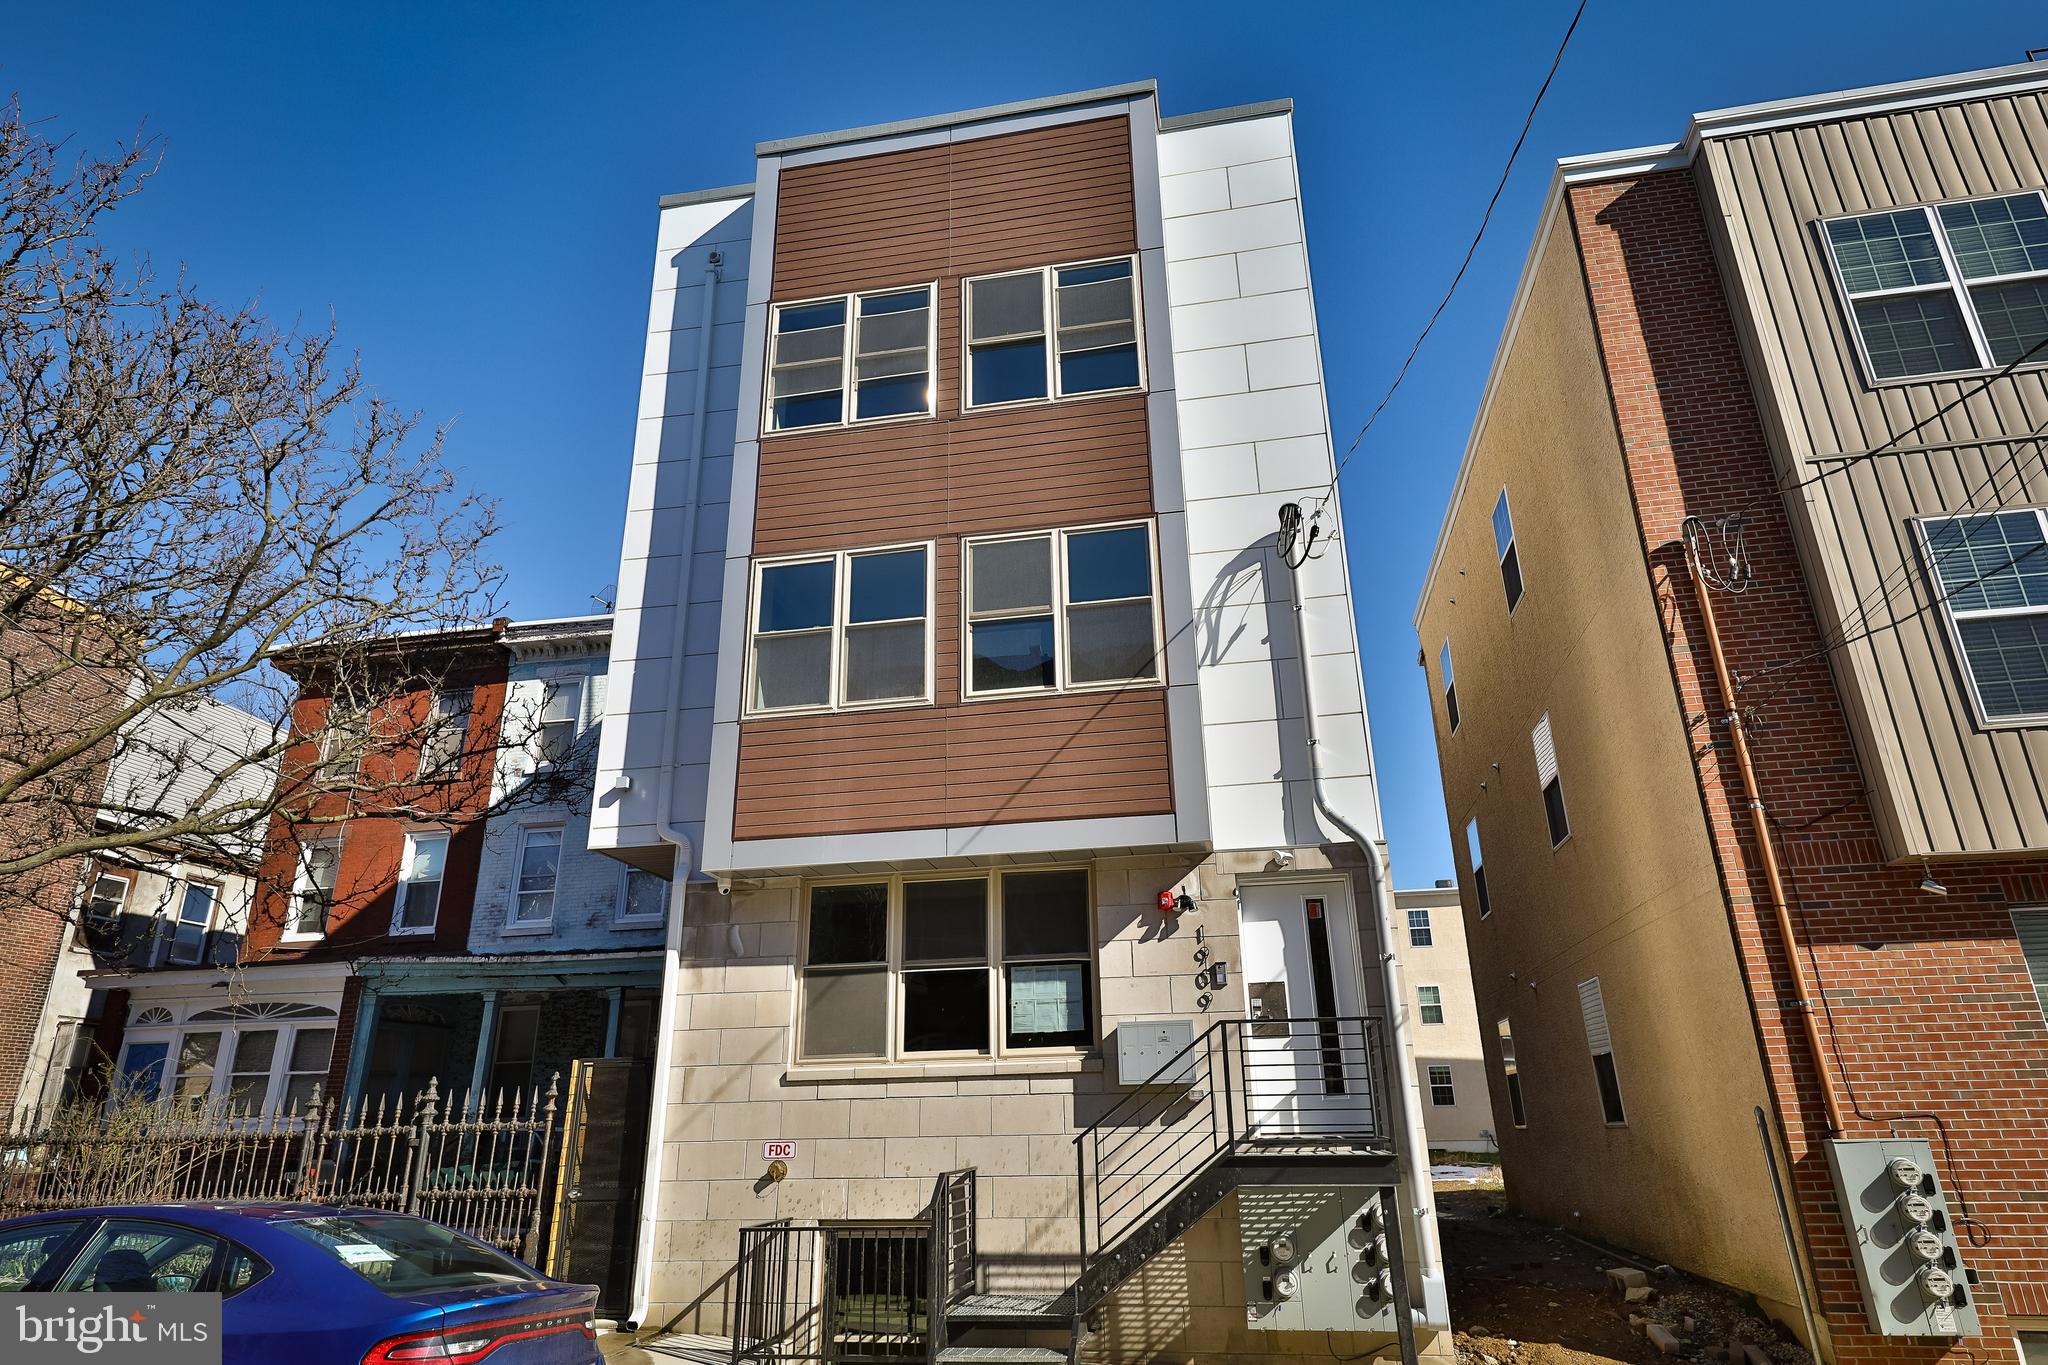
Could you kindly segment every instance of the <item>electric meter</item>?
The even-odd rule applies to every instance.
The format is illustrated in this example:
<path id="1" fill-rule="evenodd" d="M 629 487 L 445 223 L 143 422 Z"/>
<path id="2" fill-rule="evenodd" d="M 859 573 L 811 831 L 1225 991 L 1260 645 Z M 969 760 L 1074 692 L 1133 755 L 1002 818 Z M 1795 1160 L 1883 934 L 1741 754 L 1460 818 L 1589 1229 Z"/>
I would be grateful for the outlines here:
<path id="1" fill-rule="evenodd" d="M 1275 1262 L 1281 1265 L 1291 1264 L 1296 1258 L 1296 1247 L 1288 1236 L 1275 1237 L 1271 1244 L 1272 1256 Z"/>
<path id="2" fill-rule="evenodd" d="M 1299 1291 L 1298 1277 L 1293 1271 L 1287 1271 L 1274 1278 L 1274 1286 L 1276 1297 L 1282 1300 L 1292 1300 Z"/>
<path id="3" fill-rule="evenodd" d="M 1938 1265 L 1927 1265 L 1919 1273 L 1922 1289 L 1929 1297 L 1938 1300 L 1948 1300 L 1954 1291 L 1954 1279 L 1945 1269 Z"/>
<path id="4" fill-rule="evenodd" d="M 1919 1187 L 1922 1177 L 1922 1171 L 1918 1163 L 1910 1158 L 1901 1156 L 1893 1159 L 1888 1163 L 1887 1170 L 1894 1183 L 1903 1190 L 1913 1190 Z"/>
<path id="5" fill-rule="evenodd" d="M 1906 1239 L 1906 1244 L 1915 1255 L 1925 1262 L 1931 1263 L 1939 1261 L 1943 1256 L 1944 1246 L 1941 1237 L 1928 1228 L 1920 1227 L 1911 1233 Z"/>
<path id="6" fill-rule="evenodd" d="M 1910 1223 L 1924 1228 L 1931 1222 L 1934 1210 L 1929 1200 L 1915 1190 L 1903 1196 L 1898 1204 L 1899 1213 Z"/>

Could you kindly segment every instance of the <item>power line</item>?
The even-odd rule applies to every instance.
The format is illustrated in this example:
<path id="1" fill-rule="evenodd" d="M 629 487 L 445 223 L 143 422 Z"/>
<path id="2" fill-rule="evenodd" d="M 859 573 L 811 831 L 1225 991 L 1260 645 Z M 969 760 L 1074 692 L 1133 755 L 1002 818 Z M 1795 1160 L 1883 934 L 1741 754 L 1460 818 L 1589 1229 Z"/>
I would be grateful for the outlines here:
<path id="1" fill-rule="evenodd" d="M 1527 113 L 1478 226 L 1452 281 L 1419 333 L 1388 388 L 1363 423 L 1340 460 L 1318 507 L 1326 505 L 1353 453 L 1395 395 L 1423 345 L 1451 301 L 1471 265 L 1540 108 L 1586 8 L 1587 0 L 1580 0 Z"/>

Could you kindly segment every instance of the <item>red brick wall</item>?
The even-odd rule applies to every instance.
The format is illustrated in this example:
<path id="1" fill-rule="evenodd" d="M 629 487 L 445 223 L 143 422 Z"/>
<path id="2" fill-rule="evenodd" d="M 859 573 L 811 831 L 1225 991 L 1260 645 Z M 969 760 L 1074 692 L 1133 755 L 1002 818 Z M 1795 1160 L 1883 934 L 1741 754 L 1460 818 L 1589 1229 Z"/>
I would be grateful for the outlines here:
<path id="1" fill-rule="evenodd" d="M 1917 1136 L 1930 1140 L 1946 1190 L 1968 1201 L 1964 1257 L 1984 1277 L 1974 1294 L 1987 1334 L 1953 1353 L 1957 1359 L 2017 1359 L 2006 1315 L 2048 1315 L 2048 1036 L 2007 909 L 2048 894 L 2048 861 L 1941 865 L 1945 900 L 1918 891 L 1919 868 L 1885 867 L 1842 705 L 1827 662 L 1815 658 L 1778 670 L 1751 700 L 1770 699 L 1750 721 L 1756 768 L 1790 883 L 1796 922 L 1832 1023 L 1832 1072 L 1852 1137 Z M 1745 507 L 1776 478 L 1690 173 L 1684 169 L 1568 190 L 1652 581 L 1667 625 L 1675 684 L 1688 719 L 1723 710 L 1676 536 L 1687 513 L 1716 517 Z M 1713 743 L 1696 745 L 1696 769 L 1769 1076 L 1790 1142 L 1795 1190 L 1838 1360 L 1922 1361 L 1944 1356 L 1941 1343 L 1869 1335 L 1820 1143 L 1827 1135 L 1816 1070 L 1789 1001 L 1793 997 L 1725 727 L 1712 726 Z M 1718 596 L 1715 604 L 1731 667 L 1738 677 L 1815 652 L 1821 641 L 1781 501 L 1767 497 L 1753 508 L 1747 544 L 1758 582 L 1747 594 Z"/>
<path id="2" fill-rule="evenodd" d="M 11 1109 L 16 1100 L 52 975 L 91 860 L 78 855 L 8 878 L 0 891 L 0 1114 Z M 119 702 L 118 681 L 91 667 L 67 665 L 57 656 L 78 657 L 65 641 L 79 624 L 58 608 L 32 609 L 26 623 L 0 630 L 0 753 L 46 754 L 99 722 Z M 0 852 L 13 855 L 51 847 L 90 832 L 104 784 L 105 766 L 113 745 L 102 744 L 51 782 L 26 788 L 0 810 Z"/>
<path id="3" fill-rule="evenodd" d="M 494 646 L 479 661 L 448 670 L 443 685 L 472 688 L 471 730 L 462 772 L 431 804 L 449 816 L 450 840 L 434 934 L 393 937 L 389 934 L 406 831 L 436 828 L 430 819 L 401 819 L 371 811 L 349 814 L 339 798 L 325 798 L 315 811 L 324 824 L 299 823 L 299 839 L 292 836 L 293 820 L 281 814 L 275 821 L 259 870 L 250 927 L 241 958 L 246 963 L 465 952 L 484 838 L 483 822 L 478 816 L 489 807 L 494 756 L 505 696 L 505 663 Z M 327 938 L 310 944 L 282 942 L 302 839 L 341 838 L 341 854 Z M 320 725 L 327 703 L 323 696 L 302 695 L 295 708 L 295 722 L 310 733 Z M 396 693 L 388 704 L 417 717 L 424 716 L 432 689 L 418 686 Z M 286 767 L 309 762 L 313 740 L 287 754 Z M 391 758 L 398 771 L 409 772 L 418 758 L 409 750 Z M 390 779 L 370 771 L 365 780 L 379 785 Z"/>

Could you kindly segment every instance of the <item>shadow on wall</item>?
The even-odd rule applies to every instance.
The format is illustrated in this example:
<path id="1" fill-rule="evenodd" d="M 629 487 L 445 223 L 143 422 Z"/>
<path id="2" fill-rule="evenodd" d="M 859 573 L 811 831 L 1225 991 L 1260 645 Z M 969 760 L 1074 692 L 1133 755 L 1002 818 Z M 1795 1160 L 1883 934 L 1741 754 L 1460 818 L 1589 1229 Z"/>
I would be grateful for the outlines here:
<path id="1" fill-rule="evenodd" d="M 1291 576 L 1280 559 L 1276 531 L 1249 545 L 1222 567 L 1205 591 L 1196 616 L 1198 666 L 1206 668 L 1225 665 L 1233 648 L 1251 631 L 1259 630 L 1271 681 L 1275 715 L 1281 718 L 1278 728 L 1279 767 L 1269 778 L 1283 782 L 1281 795 L 1284 835 L 1288 845 L 1321 845 L 1326 837 L 1315 816 L 1312 787 L 1313 767 L 1308 744 L 1302 662 L 1297 657 Z M 1227 829 L 1214 831 L 1219 847 L 1239 843 Z M 1248 590 L 1256 600 L 1237 600 Z"/>

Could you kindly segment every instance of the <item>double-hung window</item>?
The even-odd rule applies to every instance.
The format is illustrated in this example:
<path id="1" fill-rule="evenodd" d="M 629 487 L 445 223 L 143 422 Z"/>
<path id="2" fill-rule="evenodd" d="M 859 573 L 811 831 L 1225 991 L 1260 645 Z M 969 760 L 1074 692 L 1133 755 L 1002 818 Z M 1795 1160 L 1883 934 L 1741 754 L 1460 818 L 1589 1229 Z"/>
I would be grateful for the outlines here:
<path id="1" fill-rule="evenodd" d="M 1440 671 L 1442 694 L 1444 699 L 1448 728 L 1451 733 L 1456 733 L 1460 723 L 1460 713 L 1457 693 L 1455 685 L 1451 648 L 1447 638 L 1440 651 Z"/>
<path id="2" fill-rule="evenodd" d="M 1408 931 L 1411 947 L 1428 947 L 1433 945 L 1433 934 L 1431 911 L 1427 908 L 1407 910 Z"/>
<path id="3" fill-rule="evenodd" d="M 289 919 L 285 929 L 286 939 L 317 939 L 326 933 L 336 890 L 340 851 L 339 841 L 325 840 L 306 844 L 301 847 Z"/>
<path id="4" fill-rule="evenodd" d="M 1476 817 L 1467 824 L 1467 839 L 1476 905 L 1480 919 L 1489 916 L 1491 912 L 1490 898 L 1483 860 L 1478 823 Z"/>
<path id="5" fill-rule="evenodd" d="M 659 924 L 665 920 L 671 883 L 658 875 L 641 869 L 628 867 L 623 869 L 615 917 L 618 924 L 624 926 Z"/>
<path id="6" fill-rule="evenodd" d="M 771 432 L 931 414 L 934 404 L 931 361 L 934 339 L 933 285 L 910 287 L 776 305 L 772 327 L 768 411 Z"/>
<path id="7" fill-rule="evenodd" d="M 1502 578 L 1508 612 L 1512 614 L 1523 594 L 1524 585 L 1507 490 L 1503 487 L 1497 501 L 1492 518 L 1500 573 Z"/>
<path id="8" fill-rule="evenodd" d="M 1421 985 L 1416 988 L 1419 1010 L 1419 1023 L 1426 1025 L 1442 1025 L 1445 1021 L 1445 1017 L 1440 985 Z"/>
<path id="9" fill-rule="evenodd" d="M 547 928 L 552 920 L 563 846 L 563 828 L 559 826 L 521 828 L 515 864 L 513 893 L 507 919 L 507 928 L 520 929 Z"/>
<path id="10" fill-rule="evenodd" d="M 436 924 L 449 839 L 446 833 L 415 832 L 406 835 L 394 907 L 392 935 L 432 934 Z"/>
<path id="11" fill-rule="evenodd" d="M 565 675 L 546 679 L 542 692 L 540 709 L 535 726 L 537 737 L 537 762 L 544 767 L 556 767 L 568 762 L 579 733 L 584 684 L 582 676 Z"/>
<path id="12" fill-rule="evenodd" d="M 1972 371 L 2025 361 L 2048 363 L 2048 201 L 2040 190 L 2018 194 L 1890 210 L 1830 220 L 1822 228 L 1868 374 L 1875 381 Z"/>
<path id="13" fill-rule="evenodd" d="M 1595 1072 L 1596 1084 L 1605 1122 L 1611 1125 L 1626 1124 L 1626 1114 L 1618 1084 L 1610 1029 L 1605 1009 L 1600 979 L 1596 976 L 1579 983 L 1577 988 L 1580 999 L 1585 1030 Z"/>
<path id="14" fill-rule="evenodd" d="M 924 544 L 756 562 L 749 698 L 750 713 L 835 709 L 931 701 L 931 545 Z"/>
<path id="15" fill-rule="evenodd" d="M 114 927 L 125 912 L 133 884 L 132 877 L 121 873 L 103 869 L 97 873 L 89 895 L 85 911 L 86 922 L 91 927 L 105 929 Z"/>
<path id="16" fill-rule="evenodd" d="M 966 407 L 975 408 L 1136 389 L 1143 385 L 1135 257 L 1126 256 L 968 279 L 964 285 L 967 323 Z"/>
<path id="17" fill-rule="evenodd" d="M 906 877 L 813 885 L 807 892 L 797 1059 L 815 1063 L 995 1056 L 1085 1048 L 1093 1042 L 1092 967 L 1095 940 L 1088 871 L 1076 868 L 962 877 Z"/>
<path id="18" fill-rule="evenodd" d="M 1452 1068 L 1447 1065 L 1428 1065 L 1427 1076 L 1432 1105 L 1436 1107 L 1456 1106 L 1456 1098 Z"/>
<path id="19" fill-rule="evenodd" d="M 1160 636 L 1151 524 L 1138 523 L 966 540 L 963 547 L 967 574 L 968 638 L 964 691 L 971 696 L 1028 691 L 1070 690 L 1160 681 Z"/>
<path id="20" fill-rule="evenodd" d="M 450 775 L 459 766 L 466 749 L 473 690 L 464 688 L 436 691 L 430 703 L 427 728 L 421 740 L 418 776 L 423 780 Z"/>
<path id="21" fill-rule="evenodd" d="M 183 887 L 168 956 L 171 963 L 182 965 L 197 965 L 204 957 L 206 937 L 211 925 L 219 890 L 215 885 L 191 881 Z"/>
<path id="22" fill-rule="evenodd" d="M 1975 515 L 1925 519 L 1918 524 L 1947 616 L 1953 644 L 1980 717 L 1988 724 L 2048 719 L 2048 513 L 2032 508 Z"/>
<path id="23" fill-rule="evenodd" d="M 1532 731 L 1532 745 L 1551 845 L 1554 849 L 1563 843 L 1570 832 L 1550 720 L 1546 711 Z"/>
<path id="24" fill-rule="evenodd" d="M 1508 1095 L 1512 1125 L 1518 1129 L 1527 1127 L 1527 1117 L 1516 1057 L 1516 1049 L 1509 1019 L 1503 1017 L 1497 1021 L 1497 1037 L 1506 1090 Z"/>

